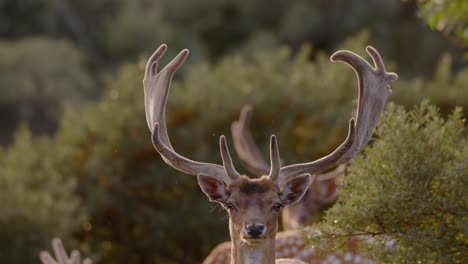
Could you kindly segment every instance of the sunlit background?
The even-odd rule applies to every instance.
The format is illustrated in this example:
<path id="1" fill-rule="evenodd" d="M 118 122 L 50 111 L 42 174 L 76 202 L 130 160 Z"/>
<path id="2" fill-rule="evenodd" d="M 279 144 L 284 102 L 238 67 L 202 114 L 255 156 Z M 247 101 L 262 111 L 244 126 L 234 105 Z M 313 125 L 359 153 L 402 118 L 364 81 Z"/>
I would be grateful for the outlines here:
<path id="1" fill-rule="evenodd" d="M 401 78 L 392 85 L 391 101 L 410 109 L 425 99 L 438 107 L 444 117 L 456 106 L 464 106 L 462 117 L 466 117 L 468 106 L 467 21 L 468 7 L 465 1 L 453 1 L 454 8 L 447 1 L 383 0 L 354 1 L 212 0 L 1 0 L 0 6 L 0 258 L 2 263 L 39 263 L 38 252 L 49 248 L 52 237 L 61 237 L 68 248 L 78 248 L 97 263 L 200 263 L 215 245 L 229 239 L 227 216 L 221 207 L 209 202 L 200 190 L 194 177 L 184 175 L 166 166 L 152 146 L 144 115 L 142 77 L 147 57 L 161 44 L 166 43 L 169 48 L 160 65 L 164 64 L 183 48 L 190 48 L 190 57 L 175 76 L 167 110 L 169 134 L 176 150 L 196 160 L 221 163 L 216 139 L 223 133 L 230 138 L 230 125 L 244 104 L 252 104 L 255 110 L 253 134 L 265 152 L 270 134 L 278 134 L 282 156 L 287 163 L 311 160 L 327 153 L 339 144 L 346 135 L 347 122 L 357 99 L 356 78 L 347 66 L 329 62 L 329 55 L 339 49 L 347 49 L 366 57 L 365 47 L 370 44 L 380 51 L 389 70 L 397 72 Z M 237 167 L 244 172 L 236 158 Z"/>

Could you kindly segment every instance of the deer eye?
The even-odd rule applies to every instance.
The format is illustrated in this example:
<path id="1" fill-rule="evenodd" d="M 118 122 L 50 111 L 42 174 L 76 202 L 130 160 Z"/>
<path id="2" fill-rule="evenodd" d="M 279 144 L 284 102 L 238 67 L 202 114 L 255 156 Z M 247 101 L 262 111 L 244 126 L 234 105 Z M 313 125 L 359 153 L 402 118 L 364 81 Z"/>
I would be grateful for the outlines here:
<path id="1" fill-rule="evenodd" d="M 226 202 L 225 207 L 228 211 L 232 211 L 235 210 L 235 206 L 231 203 L 227 203 Z"/>
<path id="2" fill-rule="evenodd" d="M 283 206 L 281 203 L 275 203 L 275 204 L 272 209 L 274 211 L 279 212 Z"/>

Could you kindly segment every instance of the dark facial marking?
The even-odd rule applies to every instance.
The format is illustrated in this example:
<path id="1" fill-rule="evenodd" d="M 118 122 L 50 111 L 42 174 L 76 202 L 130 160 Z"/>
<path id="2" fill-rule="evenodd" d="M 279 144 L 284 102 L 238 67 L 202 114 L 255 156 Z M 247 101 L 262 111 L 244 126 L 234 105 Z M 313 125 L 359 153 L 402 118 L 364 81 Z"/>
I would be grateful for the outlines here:
<path id="1" fill-rule="evenodd" d="M 239 188 L 240 192 L 247 195 L 254 194 L 261 194 L 267 192 L 269 188 L 269 186 L 262 184 L 258 182 L 243 182 L 240 186 Z"/>

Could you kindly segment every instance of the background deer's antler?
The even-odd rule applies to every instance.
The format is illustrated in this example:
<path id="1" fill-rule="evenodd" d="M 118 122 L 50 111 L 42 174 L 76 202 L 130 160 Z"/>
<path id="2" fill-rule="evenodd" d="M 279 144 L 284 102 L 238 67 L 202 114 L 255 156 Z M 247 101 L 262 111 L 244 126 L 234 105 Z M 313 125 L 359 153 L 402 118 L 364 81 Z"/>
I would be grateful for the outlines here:
<path id="1" fill-rule="evenodd" d="M 263 157 L 257 145 L 256 145 L 250 130 L 252 115 L 253 110 L 251 105 L 246 105 L 242 107 L 240 112 L 240 116 L 238 121 L 234 121 L 231 126 L 231 131 L 233 139 L 235 149 L 237 153 L 239 158 L 246 169 L 250 172 L 258 176 L 265 175 L 269 174 L 270 166 Z"/>
<path id="2" fill-rule="evenodd" d="M 55 253 L 56 260 L 46 251 L 42 251 L 40 254 L 40 258 L 43 264 L 81 264 L 81 259 L 79 250 L 73 250 L 69 257 L 63 245 L 62 241 L 58 238 L 54 238 L 52 241 L 52 246 Z M 83 260 L 83 264 L 92 264 L 92 260 L 88 258 Z"/>

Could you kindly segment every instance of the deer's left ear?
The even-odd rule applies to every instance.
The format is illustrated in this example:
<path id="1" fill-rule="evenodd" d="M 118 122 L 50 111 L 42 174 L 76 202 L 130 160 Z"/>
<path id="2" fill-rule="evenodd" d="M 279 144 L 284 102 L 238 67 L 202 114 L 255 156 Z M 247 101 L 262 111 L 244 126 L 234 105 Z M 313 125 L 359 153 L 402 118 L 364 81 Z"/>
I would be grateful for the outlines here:
<path id="1" fill-rule="evenodd" d="M 302 198 L 310 184 L 312 178 L 310 174 L 305 174 L 300 176 L 299 176 L 289 181 L 283 186 L 283 190 L 280 194 L 280 198 L 283 204 L 286 205 L 292 204 L 298 201 Z"/>
<path id="2" fill-rule="evenodd" d="M 217 202 L 224 203 L 229 197 L 229 193 L 226 187 L 225 183 L 220 181 L 215 178 L 202 174 L 197 175 L 199 185 L 204 193 L 208 196 L 209 200 L 213 202 Z"/>

